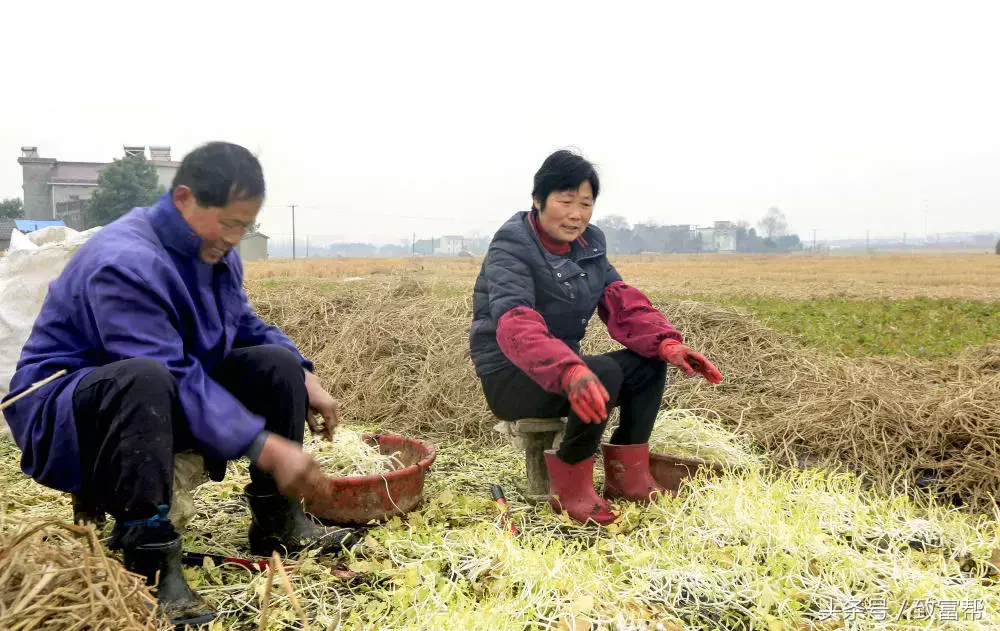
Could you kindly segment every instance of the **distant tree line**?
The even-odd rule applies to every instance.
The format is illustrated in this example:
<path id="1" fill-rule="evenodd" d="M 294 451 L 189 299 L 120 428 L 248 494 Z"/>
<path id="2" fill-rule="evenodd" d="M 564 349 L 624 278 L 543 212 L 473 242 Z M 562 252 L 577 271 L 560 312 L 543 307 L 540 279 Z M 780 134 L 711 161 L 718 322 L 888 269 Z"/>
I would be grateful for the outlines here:
<path id="1" fill-rule="evenodd" d="M 11 198 L 0 201 L 0 218 L 19 219 L 23 217 L 23 205 L 20 198 Z"/>
<path id="2" fill-rule="evenodd" d="M 165 190 L 159 185 L 158 177 L 155 166 L 143 156 L 139 155 L 117 159 L 101 171 L 97 187 L 85 206 L 85 224 L 87 228 L 106 225 L 114 221 L 136 207 L 151 206 Z"/>
<path id="3" fill-rule="evenodd" d="M 613 254 L 634 254 L 642 252 L 675 253 L 697 253 L 721 250 L 751 253 L 784 252 L 800 250 L 802 245 L 798 235 L 788 233 L 788 224 L 784 214 L 777 208 L 771 207 L 755 228 L 745 221 L 736 222 L 727 226 L 697 230 L 685 225 L 679 226 L 666 226 L 653 221 L 642 222 L 631 226 L 622 215 L 608 215 L 594 222 L 605 233 L 608 243 L 608 251 Z"/>

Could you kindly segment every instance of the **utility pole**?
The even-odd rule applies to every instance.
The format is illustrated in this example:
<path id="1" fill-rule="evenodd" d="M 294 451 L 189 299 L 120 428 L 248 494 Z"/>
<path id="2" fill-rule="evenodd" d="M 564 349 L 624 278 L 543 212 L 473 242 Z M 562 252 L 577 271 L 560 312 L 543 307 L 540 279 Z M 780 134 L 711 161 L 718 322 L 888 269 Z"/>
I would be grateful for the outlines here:
<path id="1" fill-rule="evenodd" d="M 308 260 L 309 256 L 309 237 L 307 234 L 306 243 L 306 257 Z"/>
<path id="2" fill-rule="evenodd" d="M 928 214 L 929 212 L 928 207 L 928 203 L 926 199 L 924 199 L 924 208 L 925 230 L 925 245 L 929 244 L 928 220 Z"/>
<path id="3" fill-rule="evenodd" d="M 416 235 L 414 231 L 412 235 L 411 246 L 411 256 L 415 256 L 415 251 Z"/>
<path id="4" fill-rule="evenodd" d="M 817 230 L 813 228 L 813 252 L 815 253 L 817 250 Z"/>
<path id="5" fill-rule="evenodd" d="M 866 253 L 870 254 L 871 253 L 870 246 L 870 230 L 866 230 Z"/>
<path id="6" fill-rule="evenodd" d="M 296 205 L 292 204 L 290 207 L 292 211 L 292 245 L 293 261 L 296 257 L 296 248 L 295 223 L 295 211 Z"/>

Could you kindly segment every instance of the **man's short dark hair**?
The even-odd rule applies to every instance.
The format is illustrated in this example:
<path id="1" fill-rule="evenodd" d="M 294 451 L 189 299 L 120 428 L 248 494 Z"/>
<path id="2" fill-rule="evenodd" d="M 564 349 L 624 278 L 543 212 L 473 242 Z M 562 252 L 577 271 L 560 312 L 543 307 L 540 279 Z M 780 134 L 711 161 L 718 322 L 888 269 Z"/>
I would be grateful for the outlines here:
<path id="1" fill-rule="evenodd" d="M 589 181 L 593 191 L 594 200 L 596 201 L 600 187 L 598 175 L 593 165 L 583 157 L 569 150 L 560 150 L 548 156 L 534 176 L 534 187 L 532 193 L 532 198 L 538 200 L 543 207 L 550 193 L 568 190 L 577 190 L 584 181 Z"/>
<path id="2" fill-rule="evenodd" d="M 261 165 L 255 156 L 242 146 L 225 142 L 211 142 L 197 148 L 185 156 L 172 182 L 172 189 L 182 185 L 187 186 L 191 189 L 199 205 L 205 207 L 226 207 L 230 201 L 263 198 L 266 190 Z"/>

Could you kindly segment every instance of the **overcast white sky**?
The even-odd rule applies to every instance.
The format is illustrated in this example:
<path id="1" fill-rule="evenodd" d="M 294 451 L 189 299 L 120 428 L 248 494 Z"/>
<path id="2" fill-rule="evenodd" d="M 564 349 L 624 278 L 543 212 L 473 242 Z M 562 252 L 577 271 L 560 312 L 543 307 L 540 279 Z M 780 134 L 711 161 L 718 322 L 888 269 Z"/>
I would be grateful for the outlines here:
<path id="1" fill-rule="evenodd" d="M 1000 4 L 985 2 L 668 2 L 340 3 L 175 1 L 154 3 L 50 0 L 40 3 L 5 3 L 0 20 L 0 197 L 21 196 L 20 145 L 37 145 L 43 156 L 67 160 L 109 160 L 120 155 L 122 144 L 170 144 L 177 159 L 201 142 L 220 138 L 243 144 L 261 156 L 270 193 L 261 218 L 264 231 L 279 238 L 291 233 L 288 203 L 298 203 L 298 234 L 333 239 L 397 242 L 411 234 L 490 233 L 516 210 L 527 208 L 533 173 L 552 149 L 574 146 L 599 165 L 603 185 L 595 216 L 620 213 L 632 221 L 702 224 L 721 219 L 756 221 L 770 205 L 780 207 L 803 238 L 893 234 L 923 237 L 926 207 L 930 234 L 955 230 L 1000 230 L 1000 39 L 996 34 Z"/>

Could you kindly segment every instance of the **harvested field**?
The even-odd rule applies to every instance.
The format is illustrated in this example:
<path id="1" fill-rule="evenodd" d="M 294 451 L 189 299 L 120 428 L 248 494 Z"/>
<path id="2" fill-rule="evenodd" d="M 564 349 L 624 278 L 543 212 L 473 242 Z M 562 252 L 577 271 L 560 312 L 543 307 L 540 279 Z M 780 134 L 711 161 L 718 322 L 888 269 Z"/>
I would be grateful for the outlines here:
<path id="1" fill-rule="evenodd" d="M 650 292 L 692 345 L 714 360 L 727 377 L 719 387 L 672 374 L 660 436 L 678 443 L 685 453 L 718 454 L 727 461 L 756 464 L 718 478 L 701 477 L 647 509 L 625 504 L 620 522 L 602 530 L 572 525 L 545 506 L 529 507 L 518 492 L 524 458 L 497 436 L 467 355 L 472 283 L 479 263 L 470 259 L 248 263 L 248 294 L 263 318 L 284 328 L 317 364 L 318 373 L 343 406 L 348 428 L 413 434 L 439 445 L 421 510 L 369 531 L 364 547 L 344 559 L 303 558 L 290 567 L 288 581 L 315 629 L 714 629 L 786 631 L 849 629 L 991 629 L 1000 621 L 1000 517 L 994 499 L 1000 492 L 1000 343 L 966 346 L 960 341 L 915 358 L 883 342 L 873 358 L 861 341 L 842 340 L 836 352 L 789 331 L 771 303 L 745 299 L 749 295 L 790 303 L 831 296 L 831 287 L 853 288 L 849 298 L 869 309 L 871 299 L 993 300 L 1000 292 L 995 258 L 919 256 L 926 283 L 877 257 L 794 257 L 812 261 L 797 274 L 786 268 L 793 257 L 671 257 L 628 259 L 617 264 L 628 280 Z M 296 608 L 276 576 L 268 593 L 268 574 L 208 563 L 187 575 L 224 614 L 214 629 L 267 629 L 302 628 Z M 201 486 L 195 493 L 197 513 L 184 537 L 188 550 L 245 556 L 248 515 L 240 494 L 247 475 L 244 463 L 232 463 L 226 482 Z M 20 476 L 14 447 L 0 443 L 0 508 L 12 519 L 70 518 L 68 500 Z M 514 539 L 497 526 L 489 484 L 502 484 L 523 535 Z M 617 347 L 596 317 L 584 348 L 601 353 Z M 676 277 L 702 282 L 677 292 Z M 979 263 L 995 276 L 969 272 Z"/>
<path id="2" fill-rule="evenodd" d="M 613 263 L 628 281 L 650 292 L 672 296 L 768 296 L 793 299 L 836 297 L 859 299 L 886 298 L 961 298 L 975 300 L 996 300 L 1000 295 L 1000 256 L 984 254 L 920 254 L 878 253 L 871 255 L 635 255 L 615 257 Z M 416 258 L 412 259 L 343 259 L 281 260 L 246 264 L 247 279 L 255 280 L 300 278 L 341 280 L 345 278 L 413 274 L 426 278 L 445 278 L 472 281 L 478 272 L 481 260 L 469 258 Z"/>
<path id="3" fill-rule="evenodd" d="M 940 491 L 986 511 L 1000 492 L 1000 476 L 995 475 L 1000 431 L 996 410 L 1000 410 L 1000 372 L 979 369 L 1000 360 L 997 346 L 980 347 L 965 356 L 935 361 L 890 358 L 858 360 L 829 355 L 807 347 L 794 337 L 770 329 L 752 315 L 704 302 L 684 301 L 657 305 L 685 335 L 689 342 L 716 362 L 727 378 L 716 388 L 696 379 L 679 379 L 669 390 L 663 406 L 711 409 L 733 428 L 762 443 L 780 464 L 811 462 L 840 463 L 882 487 L 909 488 L 921 474 L 934 473 Z M 248 290 L 262 317 L 288 331 L 321 368 L 321 373 L 351 418 L 404 433 L 435 437 L 459 436 L 482 442 L 495 440 L 490 429 L 496 421 L 486 407 L 467 355 L 467 330 L 471 315 L 471 295 L 406 276 L 355 284 L 317 286 L 305 281 L 251 285 Z M 584 350 L 596 354 L 619 348 L 595 317 Z"/>

